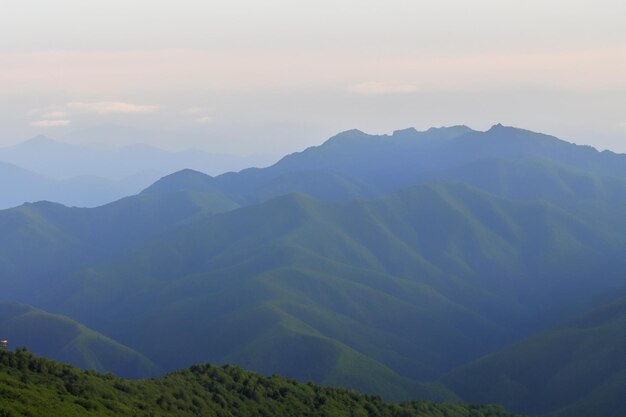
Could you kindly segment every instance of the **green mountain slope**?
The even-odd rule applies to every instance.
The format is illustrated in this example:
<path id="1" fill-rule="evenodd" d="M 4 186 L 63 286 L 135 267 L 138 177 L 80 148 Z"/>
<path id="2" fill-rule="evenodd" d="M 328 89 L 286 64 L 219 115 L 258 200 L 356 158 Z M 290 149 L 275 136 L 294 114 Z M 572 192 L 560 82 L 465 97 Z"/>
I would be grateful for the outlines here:
<path id="1" fill-rule="evenodd" d="M 0 212 L 0 267 L 4 273 L 1 282 L 5 294 L 12 293 L 12 297 L 25 296 L 30 304 L 45 305 L 45 300 L 49 293 L 58 291 L 57 283 L 81 268 L 100 262 L 107 262 L 125 253 L 134 246 L 150 241 L 165 231 L 196 217 L 230 210 L 237 207 L 236 203 L 216 195 L 189 191 L 178 191 L 147 195 L 139 195 L 122 199 L 106 205 L 91 209 L 66 207 L 56 203 L 44 202 L 29 204 Z"/>
<path id="2" fill-rule="evenodd" d="M 162 178 L 144 190 L 142 194 L 148 195 L 179 191 L 193 191 L 219 197 L 225 196 L 240 205 L 249 205 L 269 200 L 273 198 L 291 193 L 303 193 L 318 198 L 328 200 L 337 200 L 373 196 L 375 191 L 366 184 L 329 170 L 308 170 L 304 168 L 295 171 L 283 172 L 273 169 L 260 169 L 254 168 L 237 173 L 228 173 L 218 177 L 211 177 L 198 171 L 186 170 L 177 172 Z"/>
<path id="3" fill-rule="evenodd" d="M 534 336 L 501 351 L 464 366 L 445 377 L 443 381 L 461 395 L 464 400 L 475 402 L 497 402 L 520 412 L 553 416 L 610 417 L 623 416 L 626 412 L 624 397 L 626 384 L 626 298 L 607 304 L 561 327 Z"/>
<path id="4" fill-rule="evenodd" d="M 437 181 L 457 181 L 502 197 L 520 200 L 538 200 L 547 201 L 568 208 L 575 207 L 590 201 L 600 201 L 610 203 L 623 202 L 626 195 L 626 179 L 598 174 L 538 156 L 525 156 L 527 157 L 501 159 L 495 158 L 486 158 L 448 170 L 438 171 L 423 175 L 419 181 L 426 183 Z"/>
<path id="5" fill-rule="evenodd" d="M 117 372 L 129 377 L 140 377 L 155 376 L 161 372 L 160 368 L 139 353 L 108 338 L 62 315 L 52 314 L 24 305 L 11 302 L 0 302 L 0 334 L 3 339 L 8 339 L 13 346 L 26 346 L 35 353 L 61 361 L 69 363 L 81 368 Z"/>
<path id="6" fill-rule="evenodd" d="M 436 404 L 424 401 L 418 401 L 400 404 L 385 403 L 379 397 L 362 395 L 356 392 L 301 383 L 275 376 L 265 377 L 231 366 L 217 367 L 209 365 L 199 365 L 155 379 L 138 381 L 120 379 L 110 374 L 102 375 L 91 372 L 85 373 L 66 365 L 36 357 L 25 351 L 11 352 L 0 350 L 0 416 L 11 417 L 21 415 L 49 417 L 62 416 L 186 416 L 270 416 L 275 417 L 300 415 L 305 416 L 454 417 L 515 417 L 498 406 L 469 406 L 458 404 Z"/>
<path id="7" fill-rule="evenodd" d="M 620 253 L 625 244 L 623 230 L 613 224 L 602 229 L 559 208 L 538 202 L 518 202 L 500 199 L 458 184 L 421 186 L 374 201 L 322 202 L 300 195 L 286 196 L 261 204 L 185 222 L 110 262 L 78 270 L 56 284 L 59 292 L 47 294 L 47 303 L 143 353 L 166 369 L 176 369 L 194 362 L 236 363 L 264 373 L 279 372 L 299 379 L 348 386 L 401 399 L 423 394 L 443 398 L 450 394 L 437 387 L 423 386 L 413 381 L 427 381 L 545 325 L 545 320 L 558 320 L 558 309 L 579 298 L 617 285 L 624 280 L 615 267 L 622 264 Z M 592 283 L 587 278 L 592 271 L 603 274 Z"/>

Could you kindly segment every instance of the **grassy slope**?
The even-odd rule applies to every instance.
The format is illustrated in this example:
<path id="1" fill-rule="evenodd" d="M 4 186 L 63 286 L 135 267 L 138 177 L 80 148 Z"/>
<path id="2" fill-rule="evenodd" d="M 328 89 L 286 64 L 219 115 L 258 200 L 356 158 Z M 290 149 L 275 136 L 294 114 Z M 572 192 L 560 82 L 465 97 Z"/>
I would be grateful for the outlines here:
<path id="1" fill-rule="evenodd" d="M 28 204 L 0 212 L 0 266 L 3 277 L 1 283 L 3 292 L 11 295 L 12 299 L 27 300 L 28 303 L 45 306 L 49 295 L 59 292 L 58 284 L 77 271 L 100 262 L 109 262 L 135 246 L 155 238 L 164 232 L 196 216 L 204 216 L 233 209 L 239 205 L 218 196 L 188 191 L 178 191 L 152 195 L 139 195 L 126 198 L 94 209 L 70 208 L 55 203 L 43 202 Z"/>
<path id="2" fill-rule="evenodd" d="M 193 366 L 189 369 L 169 374 L 161 378 L 141 381 L 120 379 L 111 374 L 101 375 L 90 372 L 82 372 L 72 367 L 36 357 L 25 351 L 11 352 L 0 350 L 0 417 L 13 417 L 25 415 L 34 417 L 75 416 L 251 416 L 312 416 L 449 417 L 513 417 L 503 409 L 495 406 L 469 406 L 458 404 L 438 404 L 422 401 L 400 404 L 385 403 L 379 398 L 345 390 L 300 383 L 276 376 L 265 377 L 247 372 L 232 366 L 217 367 L 208 365 Z"/>
<path id="3" fill-rule="evenodd" d="M 519 200 L 541 200 L 557 204 L 564 207 L 574 207 L 586 201 L 622 202 L 626 193 L 626 179 L 601 175 L 551 160 L 541 156 L 534 155 L 515 158 L 486 158 L 450 169 L 427 173 L 415 179 L 420 182 L 445 181 L 459 181 L 501 197 Z"/>
<path id="4" fill-rule="evenodd" d="M 626 389 L 626 299 L 621 299 L 598 308 L 586 315 L 559 328 L 539 334 L 501 351 L 464 366 L 445 377 L 442 381 L 455 390 L 466 401 L 499 402 L 516 411 L 532 414 L 547 414 L 551 416 L 612 417 L 623 416 L 626 411 L 623 395 Z"/>
<path id="5" fill-rule="evenodd" d="M 269 200 L 273 198 L 291 193 L 303 193 L 319 199 L 332 200 L 355 198 L 369 196 L 373 191 L 369 186 L 331 171 L 302 169 L 296 171 L 280 172 L 280 170 L 251 168 L 240 173 L 230 173 L 222 175 L 218 179 L 196 171 L 188 170 L 183 170 L 164 177 L 143 191 L 142 195 L 151 195 L 184 191 L 189 191 L 201 193 L 236 202 L 242 205 L 253 204 Z"/>
<path id="6" fill-rule="evenodd" d="M 8 339 L 13 346 L 27 346 L 34 352 L 58 360 L 69 363 L 81 368 L 115 372 L 130 377 L 145 377 L 157 375 L 161 372 L 158 366 L 139 353 L 76 322 L 62 315 L 52 314 L 26 305 L 10 302 L 0 302 L 0 334 L 2 338 Z"/>

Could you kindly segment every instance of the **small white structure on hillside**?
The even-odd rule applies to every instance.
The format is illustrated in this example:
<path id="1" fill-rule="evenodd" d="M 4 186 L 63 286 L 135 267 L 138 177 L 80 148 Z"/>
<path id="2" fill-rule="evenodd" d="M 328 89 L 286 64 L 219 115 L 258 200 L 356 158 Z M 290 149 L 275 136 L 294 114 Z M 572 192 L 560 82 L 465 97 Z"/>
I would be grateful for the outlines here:
<path id="1" fill-rule="evenodd" d="M 1 341 L 0 339 L 0 348 L 4 349 L 8 349 L 8 340 L 6 340 L 2 339 Z"/>

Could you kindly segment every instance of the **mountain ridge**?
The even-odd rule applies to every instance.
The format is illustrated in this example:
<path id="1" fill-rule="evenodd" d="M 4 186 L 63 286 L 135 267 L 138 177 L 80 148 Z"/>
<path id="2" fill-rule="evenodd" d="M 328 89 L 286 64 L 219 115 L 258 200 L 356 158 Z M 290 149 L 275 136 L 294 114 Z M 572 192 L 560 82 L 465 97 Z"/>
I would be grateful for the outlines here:
<path id="1" fill-rule="evenodd" d="M 441 179 L 465 180 L 464 176 L 459 175 L 451 179 L 449 174 L 471 165 L 496 160 L 509 164 L 519 160 L 536 158 L 561 167 L 560 169 L 584 171 L 587 175 L 626 179 L 626 155 L 599 152 L 590 147 L 572 144 L 554 137 L 516 128 L 496 125 L 485 132 L 477 132 L 463 126 L 432 129 L 422 132 L 411 129 L 403 130 L 402 139 L 387 135 L 370 135 L 355 129 L 340 133 L 322 144 L 286 156 L 270 167 L 246 169 L 237 173 L 229 173 L 206 179 L 207 189 L 210 183 L 217 189 L 240 203 L 265 201 L 259 197 L 259 190 L 281 176 L 293 175 L 297 172 L 326 172 L 335 177 L 329 184 L 341 182 L 351 184 L 342 198 L 341 193 L 328 197 L 319 192 L 312 194 L 317 197 L 334 199 L 351 198 L 369 198 L 398 190 L 416 183 Z M 282 193 L 293 192 L 310 193 L 309 189 L 293 185 L 283 189 Z M 176 177 L 175 173 L 167 177 L 171 180 Z M 512 197 L 510 193 L 502 196 Z"/>

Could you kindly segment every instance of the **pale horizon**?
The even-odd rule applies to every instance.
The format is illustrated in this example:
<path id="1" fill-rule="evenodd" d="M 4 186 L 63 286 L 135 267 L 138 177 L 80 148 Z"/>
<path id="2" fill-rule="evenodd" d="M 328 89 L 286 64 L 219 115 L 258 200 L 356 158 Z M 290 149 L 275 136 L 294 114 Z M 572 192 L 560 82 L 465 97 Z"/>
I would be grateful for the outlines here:
<path id="1" fill-rule="evenodd" d="M 110 144 L 144 143 L 168 149 L 197 148 L 215 153 L 282 155 L 314 145 L 339 132 L 354 128 L 377 135 L 409 127 L 418 129 L 463 124 L 482 131 L 498 123 L 550 134 L 571 142 L 626 153 L 626 26 L 626 4 L 616 1 L 530 2 L 492 1 L 461 2 L 355 1 L 293 3 L 275 0 L 261 4 L 250 1 L 219 2 L 117 1 L 87 3 L 73 0 L 55 2 L 33 1 L 7 4 L 0 20 L 0 86 L 4 99 L 0 107 L 0 146 L 11 145 L 41 134 L 71 143 L 94 143 L 95 138 L 76 134 L 112 124 L 146 134 L 137 140 L 134 136 L 103 137 Z"/>

